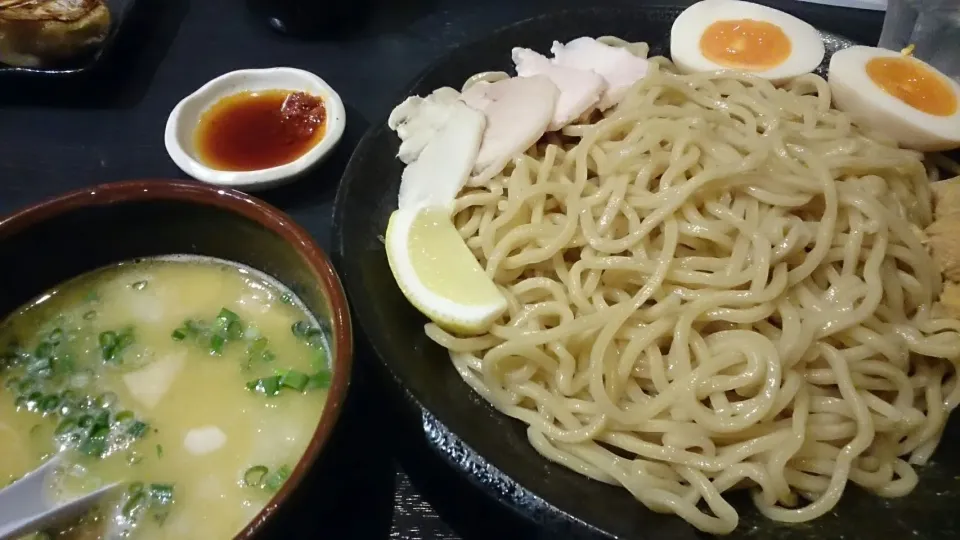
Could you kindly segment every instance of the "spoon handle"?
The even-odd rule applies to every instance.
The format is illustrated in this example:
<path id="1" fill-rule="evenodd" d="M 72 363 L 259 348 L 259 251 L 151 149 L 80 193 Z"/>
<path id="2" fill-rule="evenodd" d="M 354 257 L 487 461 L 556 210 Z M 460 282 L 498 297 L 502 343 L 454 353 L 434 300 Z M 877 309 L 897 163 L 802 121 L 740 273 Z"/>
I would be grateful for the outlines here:
<path id="1" fill-rule="evenodd" d="M 109 492 L 113 491 L 119 484 L 111 484 L 62 505 L 58 505 L 49 501 L 46 495 L 48 476 L 60 463 L 59 456 L 55 456 L 36 469 L 8 487 L 0 491 L 0 540 L 12 540 L 24 535 L 54 526 L 69 520 L 78 518 L 93 507 Z"/>

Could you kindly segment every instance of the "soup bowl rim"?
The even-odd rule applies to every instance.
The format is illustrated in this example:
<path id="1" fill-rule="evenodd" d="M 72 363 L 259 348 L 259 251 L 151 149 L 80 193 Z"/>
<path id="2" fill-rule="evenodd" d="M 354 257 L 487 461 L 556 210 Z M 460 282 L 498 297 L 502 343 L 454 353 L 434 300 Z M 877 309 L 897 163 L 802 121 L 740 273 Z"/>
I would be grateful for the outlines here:
<path id="1" fill-rule="evenodd" d="M 313 272 L 329 301 L 333 345 L 335 349 L 332 366 L 333 374 L 326 401 L 308 445 L 285 483 L 235 537 L 240 540 L 254 537 L 296 490 L 319 457 L 330 438 L 341 414 L 349 386 L 353 357 L 353 340 L 350 313 L 345 293 L 338 275 L 329 257 L 315 242 L 309 233 L 284 212 L 266 202 L 236 190 L 179 179 L 139 179 L 97 185 L 68 192 L 25 207 L 7 215 L 0 215 L 0 242 L 46 220 L 81 209 L 109 206 L 133 202 L 174 201 L 216 208 L 237 214 L 273 231 L 294 248 Z"/>

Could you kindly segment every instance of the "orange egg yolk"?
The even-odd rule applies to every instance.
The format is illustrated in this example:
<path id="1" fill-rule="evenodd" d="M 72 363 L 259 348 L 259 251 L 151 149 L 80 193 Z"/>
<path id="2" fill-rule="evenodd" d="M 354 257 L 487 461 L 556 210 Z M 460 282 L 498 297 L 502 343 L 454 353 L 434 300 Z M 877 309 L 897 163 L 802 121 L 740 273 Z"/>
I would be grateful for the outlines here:
<path id="1" fill-rule="evenodd" d="M 783 63 L 790 55 L 792 46 L 789 38 L 780 27 L 770 22 L 747 19 L 725 20 L 715 22 L 706 28 L 700 39 L 700 48 L 703 55 L 709 60 L 725 67 L 757 71 L 769 69 Z"/>
<path id="2" fill-rule="evenodd" d="M 916 60 L 905 56 L 873 58 L 866 63 L 866 72 L 872 81 L 887 93 L 916 109 L 925 113 L 937 116 L 950 116 L 958 110 L 958 101 L 956 95 L 942 77 Z"/>

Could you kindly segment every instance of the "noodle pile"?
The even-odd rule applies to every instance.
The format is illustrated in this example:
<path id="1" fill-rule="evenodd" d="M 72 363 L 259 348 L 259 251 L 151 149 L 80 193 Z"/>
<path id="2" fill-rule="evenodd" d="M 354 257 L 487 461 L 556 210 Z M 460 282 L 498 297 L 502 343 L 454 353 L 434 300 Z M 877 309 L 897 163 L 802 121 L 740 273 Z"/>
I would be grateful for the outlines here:
<path id="1" fill-rule="evenodd" d="M 944 316 L 937 302 L 942 279 L 924 246 L 922 229 L 932 220 L 929 179 L 920 154 L 867 134 L 832 107 L 827 82 L 815 75 L 801 76 L 779 90 L 763 79 L 736 72 L 676 75 L 665 60 L 655 59 L 659 67 L 634 87 L 626 101 L 593 124 L 566 127 L 562 135 L 548 136 L 490 181 L 463 190 L 456 203 L 455 223 L 470 248 L 509 300 L 509 312 L 486 333 L 475 337 L 455 336 L 430 323 L 427 335 L 446 348 L 463 379 L 498 410 L 527 424 L 528 441 L 546 458 L 596 480 L 622 486 L 653 511 L 676 514 L 706 533 L 731 533 L 739 515 L 722 495 L 730 489 L 750 488 L 755 504 L 766 517 L 783 522 L 807 522 L 832 510 L 849 481 L 886 498 L 906 495 L 918 483 L 913 466 L 928 461 L 960 396 L 955 364 L 960 355 L 960 322 Z"/>

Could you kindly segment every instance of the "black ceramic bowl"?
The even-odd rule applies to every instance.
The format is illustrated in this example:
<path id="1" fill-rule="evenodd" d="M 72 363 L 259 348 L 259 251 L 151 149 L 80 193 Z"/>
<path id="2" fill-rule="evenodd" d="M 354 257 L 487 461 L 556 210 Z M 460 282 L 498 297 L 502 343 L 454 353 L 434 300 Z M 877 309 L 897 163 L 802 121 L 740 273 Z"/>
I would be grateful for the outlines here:
<path id="1" fill-rule="evenodd" d="M 0 219 L 0 284 L 0 319 L 35 296 L 70 278 L 107 265 L 131 259 L 173 254 L 203 255 L 242 263 L 271 275 L 292 289 L 320 321 L 330 321 L 333 377 L 326 405 L 309 445 L 285 485 L 237 538 L 250 538 L 262 531 L 295 491 L 324 448 L 339 417 L 347 393 L 352 361 L 352 334 L 349 312 L 341 284 L 328 258 L 313 241 L 309 234 L 278 209 L 239 192 L 193 183 L 154 180 L 115 183 L 72 192 Z"/>
<path id="2" fill-rule="evenodd" d="M 391 212 L 395 210 L 403 163 L 396 158 L 400 141 L 384 122 L 375 124 L 357 147 L 336 195 L 335 240 L 340 258 L 339 265 L 358 321 L 393 385 L 403 391 L 426 439 L 440 457 L 484 493 L 535 524 L 546 539 L 696 540 L 708 537 L 675 516 L 654 513 L 635 500 L 626 490 L 589 479 L 541 457 L 528 442 L 525 425 L 496 411 L 463 381 L 449 361 L 448 353 L 424 335 L 425 318 L 411 306 L 395 283 L 381 239 Z M 740 525 L 729 538 L 795 540 L 883 540 L 960 538 L 960 492 L 957 480 L 960 476 L 960 421 L 950 423 L 932 463 L 920 469 L 920 484 L 907 498 L 883 499 L 850 485 L 834 511 L 809 523 L 794 525 L 774 522 L 759 514 L 742 491 L 728 495 L 740 513 Z M 616 35 L 628 40 L 649 42 L 652 56 L 669 54 L 670 27 L 688 0 L 659 0 L 626 8 L 594 8 L 550 13 L 506 27 L 477 41 L 457 47 L 426 70 L 395 103 L 410 95 L 425 95 L 442 86 L 460 87 L 469 76 L 486 70 L 512 70 L 511 47 L 527 47 L 547 52 L 553 40 L 567 41 L 580 36 Z M 802 18 L 821 30 L 828 55 L 817 72 L 822 73 L 831 53 L 854 44 L 876 42 L 883 14 L 782 0 L 760 0 Z"/>

